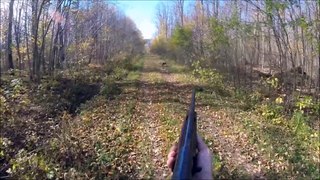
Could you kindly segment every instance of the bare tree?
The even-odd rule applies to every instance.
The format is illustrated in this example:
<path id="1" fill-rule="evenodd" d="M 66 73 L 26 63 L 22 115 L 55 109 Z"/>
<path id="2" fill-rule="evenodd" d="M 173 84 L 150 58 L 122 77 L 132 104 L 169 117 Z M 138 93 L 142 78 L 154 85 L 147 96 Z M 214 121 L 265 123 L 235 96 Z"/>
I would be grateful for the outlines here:
<path id="1" fill-rule="evenodd" d="M 184 0 L 177 0 L 175 4 L 175 7 L 177 14 L 178 19 L 177 24 L 180 26 L 184 26 Z"/>
<path id="2" fill-rule="evenodd" d="M 0 84 L 2 84 L 2 37 L 1 39 L 2 35 L 2 13 L 1 9 L 2 11 L 1 2 L 0 4 Z"/>
<path id="3" fill-rule="evenodd" d="M 317 90 L 318 88 L 318 94 L 320 90 L 320 30 L 319 32 L 320 26 L 320 22 L 318 21 L 317 25 L 318 27 L 317 26 L 318 32 L 317 42 L 318 48 L 318 86 Z M 317 2 L 317 19 L 319 20 L 320 18 L 320 3 L 318 0 Z"/>
<path id="4" fill-rule="evenodd" d="M 12 50 L 12 45 L 13 47 L 12 40 L 12 32 L 13 16 L 13 12 L 14 0 L 10 0 L 9 7 L 9 15 L 8 24 L 7 41 L 7 52 L 8 68 L 10 69 L 14 69 L 13 59 Z"/>
<path id="5" fill-rule="evenodd" d="M 18 13 L 16 14 L 18 14 L 17 19 L 15 22 L 14 28 L 15 32 L 15 38 L 17 53 L 18 57 L 17 60 L 18 60 L 17 62 L 19 66 L 19 70 L 22 70 L 22 57 L 20 48 L 21 34 L 20 29 L 21 15 L 22 11 L 22 7 L 18 8 L 16 9 L 18 9 Z"/>
<path id="6" fill-rule="evenodd" d="M 158 34 L 161 36 L 165 37 L 167 40 L 169 36 L 169 10 L 168 5 L 162 2 L 157 6 L 156 11 L 156 23 L 158 27 Z"/>
<path id="7" fill-rule="evenodd" d="M 31 29 L 32 41 L 32 56 L 33 60 L 32 69 L 32 74 L 31 79 L 36 78 L 33 80 L 39 81 L 40 79 L 40 68 L 38 68 L 40 64 L 39 54 L 38 49 L 38 26 L 39 22 L 38 17 L 38 0 L 33 0 L 31 1 L 32 7 L 32 25 Z"/>

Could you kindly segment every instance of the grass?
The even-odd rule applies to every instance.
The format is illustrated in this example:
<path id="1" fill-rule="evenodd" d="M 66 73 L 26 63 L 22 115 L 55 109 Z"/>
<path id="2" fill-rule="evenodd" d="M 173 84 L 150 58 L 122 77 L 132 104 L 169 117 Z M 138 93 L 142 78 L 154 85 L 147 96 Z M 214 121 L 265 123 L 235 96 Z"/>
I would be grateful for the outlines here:
<path id="1" fill-rule="evenodd" d="M 181 124 L 182 120 L 178 120 L 178 118 L 174 116 L 174 113 L 170 107 L 169 109 L 167 104 L 163 104 L 160 110 L 161 113 L 160 118 L 162 126 L 161 129 L 162 129 L 161 132 L 165 132 L 164 135 L 163 133 L 165 141 L 168 143 L 169 148 L 177 138 L 179 133 L 178 130 L 179 124 L 181 127 Z"/>
<path id="2" fill-rule="evenodd" d="M 246 132 L 249 136 L 250 144 L 252 144 L 258 148 L 258 150 L 262 152 L 262 157 L 272 164 L 260 164 L 266 174 L 266 177 L 271 179 L 275 177 L 282 178 L 289 178 L 306 177 L 317 180 L 319 171 L 319 158 L 314 154 L 319 154 L 319 139 L 317 133 L 308 128 L 306 123 L 300 123 L 300 125 L 295 125 L 294 119 L 282 119 L 280 124 L 277 120 L 266 120 L 255 110 L 255 106 L 260 102 L 254 102 L 251 108 L 247 108 L 248 105 L 243 102 L 249 102 L 233 95 L 224 96 L 214 93 L 214 89 L 210 88 L 205 88 L 204 91 L 197 92 L 197 101 L 198 105 L 206 107 L 211 110 L 222 111 L 228 114 L 228 116 L 233 118 L 235 125 L 240 128 L 239 132 Z M 197 81 L 188 79 L 184 79 L 189 75 L 183 74 L 174 74 L 177 78 L 179 82 L 184 82 L 188 83 Z M 216 160 L 215 172 L 220 171 L 219 168 L 223 166 L 226 162 L 218 156 Z M 241 174 L 241 169 L 235 171 L 227 177 L 246 177 Z M 227 173 L 222 171 L 218 173 L 214 177 L 221 178 Z M 217 143 L 209 137 L 205 137 L 208 144 Z M 297 126 L 301 127 L 300 133 L 296 133 Z M 255 161 L 255 164 L 264 162 Z M 306 120 L 302 120 L 303 122 L 307 122 Z"/>
<path id="3" fill-rule="evenodd" d="M 250 112 L 243 112 L 237 114 L 238 123 L 243 131 L 248 133 L 252 144 L 255 144 L 264 154 L 264 158 L 265 158 L 272 163 L 264 166 L 264 171 L 267 172 L 267 177 L 272 178 L 276 176 L 279 178 L 283 178 L 308 177 L 312 179 L 317 178 L 319 170 L 316 164 L 320 162 L 314 161 L 312 157 L 317 152 L 309 153 L 311 149 L 314 149 L 314 144 L 317 144 L 315 139 L 299 139 L 300 135 L 295 134 L 289 124 L 293 122 L 284 119 L 285 123 L 282 125 L 278 125 L 272 124 L 272 122 Z M 312 134 L 312 132 L 304 132 L 309 134 L 308 136 Z"/>
<path id="4" fill-rule="evenodd" d="M 128 81 L 137 81 L 140 77 L 141 73 L 138 71 L 130 71 L 128 74 L 127 78 L 125 79 Z"/>
<path id="5" fill-rule="evenodd" d="M 157 72 L 147 72 L 143 73 L 143 75 L 146 79 L 146 81 L 154 84 L 157 84 L 165 82 L 163 78 L 162 77 L 161 73 Z"/>
<path id="6" fill-rule="evenodd" d="M 178 74 L 180 73 L 182 74 L 187 72 L 191 70 L 190 69 L 183 65 L 178 64 L 172 61 L 168 61 L 168 65 L 169 69 L 168 67 L 170 73 Z"/>

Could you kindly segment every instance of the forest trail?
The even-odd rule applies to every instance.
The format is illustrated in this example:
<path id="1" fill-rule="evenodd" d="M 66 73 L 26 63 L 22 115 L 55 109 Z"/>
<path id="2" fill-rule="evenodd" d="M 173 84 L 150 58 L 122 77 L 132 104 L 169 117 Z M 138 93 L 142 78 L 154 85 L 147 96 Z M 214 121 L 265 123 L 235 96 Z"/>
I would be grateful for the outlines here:
<path id="1" fill-rule="evenodd" d="M 138 176 L 141 178 L 146 177 L 167 178 L 171 174 L 166 166 L 166 160 L 168 151 L 173 143 L 177 140 L 180 132 L 181 124 L 185 117 L 189 103 L 192 89 L 199 84 L 191 75 L 179 70 L 178 65 L 167 62 L 168 66 L 162 66 L 163 60 L 156 56 L 150 55 L 145 57 L 144 65 L 141 76 L 141 82 L 137 96 L 136 113 L 135 117 L 139 117 L 140 124 L 137 131 L 145 142 L 141 145 L 145 146 L 138 149 L 147 150 L 140 154 L 147 158 L 145 162 L 146 169 L 151 168 L 149 176 L 144 172 Z M 209 147 L 214 153 L 216 164 L 215 169 L 220 171 L 213 173 L 218 177 L 222 170 L 225 178 L 225 174 L 238 174 L 234 177 L 257 178 L 264 178 L 261 169 L 261 162 L 265 161 L 254 145 L 249 143 L 248 136 L 239 126 L 234 117 L 230 117 L 223 107 L 215 108 L 208 106 L 200 99 L 196 99 L 196 110 L 198 113 L 198 128 L 201 135 L 203 135 L 207 142 Z"/>
<path id="2" fill-rule="evenodd" d="M 34 0 L 0 0 L 0 175 L 0 179 L 170 179 L 172 173 L 166 166 L 167 155 L 170 148 L 178 139 L 189 106 L 192 89 L 196 87 L 197 132 L 201 135 L 213 153 L 213 179 L 320 179 L 320 0 L 314 1 L 224 1 L 220 0 L 196 1 L 142 1 L 138 3 L 134 1 L 114 1 Z M 155 28 L 149 28 L 151 22 Z"/>
<path id="3" fill-rule="evenodd" d="M 107 177 L 113 179 L 167 179 L 171 177 L 171 172 L 166 166 L 167 156 L 169 149 L 178 140 L 183 122 L 190 104 L 192 89 L 196 87 L 196 111 L 198 115 L 198 132 L 203 138 L 213 154 L 213 179 L 296 179 L 303 176 L 309 179 L 317 179 L 319 174 L 319 137 L 316 131 L 305 132 L 281 120 L 270 120 L 263 117 L 263 112 L 268 112 L 261 106 L 254 109 L 248 107 L 248 102 L 240 98 L 248 96 L 236 97 L 226 84 L 222 90 L 195 77 L 186 66 L 180 65 L 173 61 L 160 58 L 159 56 L 147 54 L 143 57 L 132 60 L 132 65 L 125 69 L 118 66 L 92 67 L 77 71 L 73 74 L 66 74 L 59 79 L 43 81 L 40 87 L 36 87 L 33 91 L 20 80 L 15 79 L 8 81 L 7 95 L 1 97 L 10 100 L 10 94 L 17 95 L 20 100 L 20 112 L 15 114 L 15 124 L 7 123 L 2 134 L 9 145 L 5 152 L 10 155 L 0 169 L 0 175 L 6 177 L 14 170 L 15 177 L 34 177 L 33 171 L 39 171 L 39 177 L 54 177 L 62 179 L 83 179 L 94 178 L 103 179 Z M 4 106 L 7 111 L 16 101 L 8 101 Z M 12 87 L 19 87 L 22 91 L 15 92 Z M 10 167 L 10 162 L 15 163 L 15 169 Z M 108 75 L 108 68 L 113 70 Z M 34 102 L 27 104 L 22 104 L 22 102 Z M 23 137 L 22 141 L 15 137 Z M 27 168 L 33 168 L 32 172 Z"/>
<path id="4" fill-rule="evenodd" d="M 141 123 L 138 129 L 140 135 L 141 141 L 145 141 L 140 149 L 145 151 L 141 154 L 148 158 L 147 159 L 144 166 L 148 169 L 152 169 L 151 174 L 140 174 L 138 178 L 151 177 L 164 178 L 168 176 L 168 171 L 165 166 L 166 159 L 163 155 L 164 149 L 164 143 L 161 136 L 161 128 L 160 115 L 158 110 L 161 103 L 157 102 L 161 100 L 159 94 L 165 93 L 161 87 L 160 83 L 164 81 L 162 77 L 163 70 L 160 65 L 156 58 L 152 56 L 147 56 L 144 65 L 143 69 L 141 74 L 140 85 L 137 98 L 138 102 L 136 105 L 137 118 L 138 116 Z"/>

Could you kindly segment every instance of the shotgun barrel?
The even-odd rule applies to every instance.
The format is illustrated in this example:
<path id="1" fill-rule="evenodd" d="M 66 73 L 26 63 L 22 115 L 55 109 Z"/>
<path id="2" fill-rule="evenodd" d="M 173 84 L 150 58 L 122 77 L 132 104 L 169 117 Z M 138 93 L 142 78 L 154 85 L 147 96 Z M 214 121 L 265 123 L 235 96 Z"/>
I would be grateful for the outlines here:
<path id="1" fill-rule="evenodd" d="M 191 99 L 191 103 L 184 122 L 182 128 L 179 140 L 177 155 L 173 170 L 173 174 L 172 179 L 191 179 L 193 174 L 197 171 L 197 168 L 195 163 L 195 159 L 197 151 L 197 119 L 197 115 L 195 111 L 195 90 L 193 90 Z"/>

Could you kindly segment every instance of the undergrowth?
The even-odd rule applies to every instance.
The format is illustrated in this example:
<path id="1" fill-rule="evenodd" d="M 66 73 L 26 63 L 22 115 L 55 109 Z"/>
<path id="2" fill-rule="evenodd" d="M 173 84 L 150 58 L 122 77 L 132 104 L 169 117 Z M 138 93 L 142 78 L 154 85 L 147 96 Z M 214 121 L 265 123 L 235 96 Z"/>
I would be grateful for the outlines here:
<path id="1" fill-rule="evenodd" d="M 81 179 L 89 177 L 102 178 L 106 176 L 117 178 L 127 178 L 126 174 L 135 173 L 130 164 L 130 157 L 123 154 L 129 154 L 135 146 L 130 133 L 135 125 L 131 121 L 135 103 L 134 94 L 131 100 L 127 100 L 122 103 L 111 100 L 117 98 L 123 98 L 120 94 L 128 88 L 120 82 L 125 81 L 137 86 L 137 80 L 144 61 L 140 58 L 135 60 L 125 59 L 116 63 L 104 66 L 92 65 L 76 69 L 58 72 L 54 78 L 45 78 L 38 84 L 32 84 L 20 77 L 10 76 L 3 81 L 0 90 L 0 99 L 1 103 L 0 116 L 1 129 L 0 138 L 0 178 L 45 179 L 58 179 L 62 178 Z M 119 170 L 119 163 L 128 165 Z M 126 143 L 124 148 L 117 148 Z"/>
<path id="2" fill-rule="evenodd" d="M 248 133 L 250 138 L 250 143 L 254 145 L 263 152 L 265 158 L 272 163 L 268 164 L 260 164 L 264 166 L 263 172 L 267 178 L 300 178 L 315 179 L 319 178 L 319 172 L 320 160 L 318 154 L 320 153 L 319 128 L 319 103 L 314 99 L 309 96 L 298 94 L 294 94 L 288 98 L 286 94 L 278 94 L 276 90 L 279 87 L 275 80 L 268 80 L 267 84 L 271 94 L 264 94 L 258 91 L 251 93 L 237 89 L 231 96 L 216 95 L 211 93 L 212 90 L 207 90 L 198 93 L 198 100 L 202 103 L 218 110 L 221 109 L 231 115 L 236 117 L 238 125 L 243 131 Z M 213 87 L 214 91 L 217 87 Z M 232 106 L 229 102 L 233 102 Z M 201 77 L 206 78 L 206 76 Z"/>

